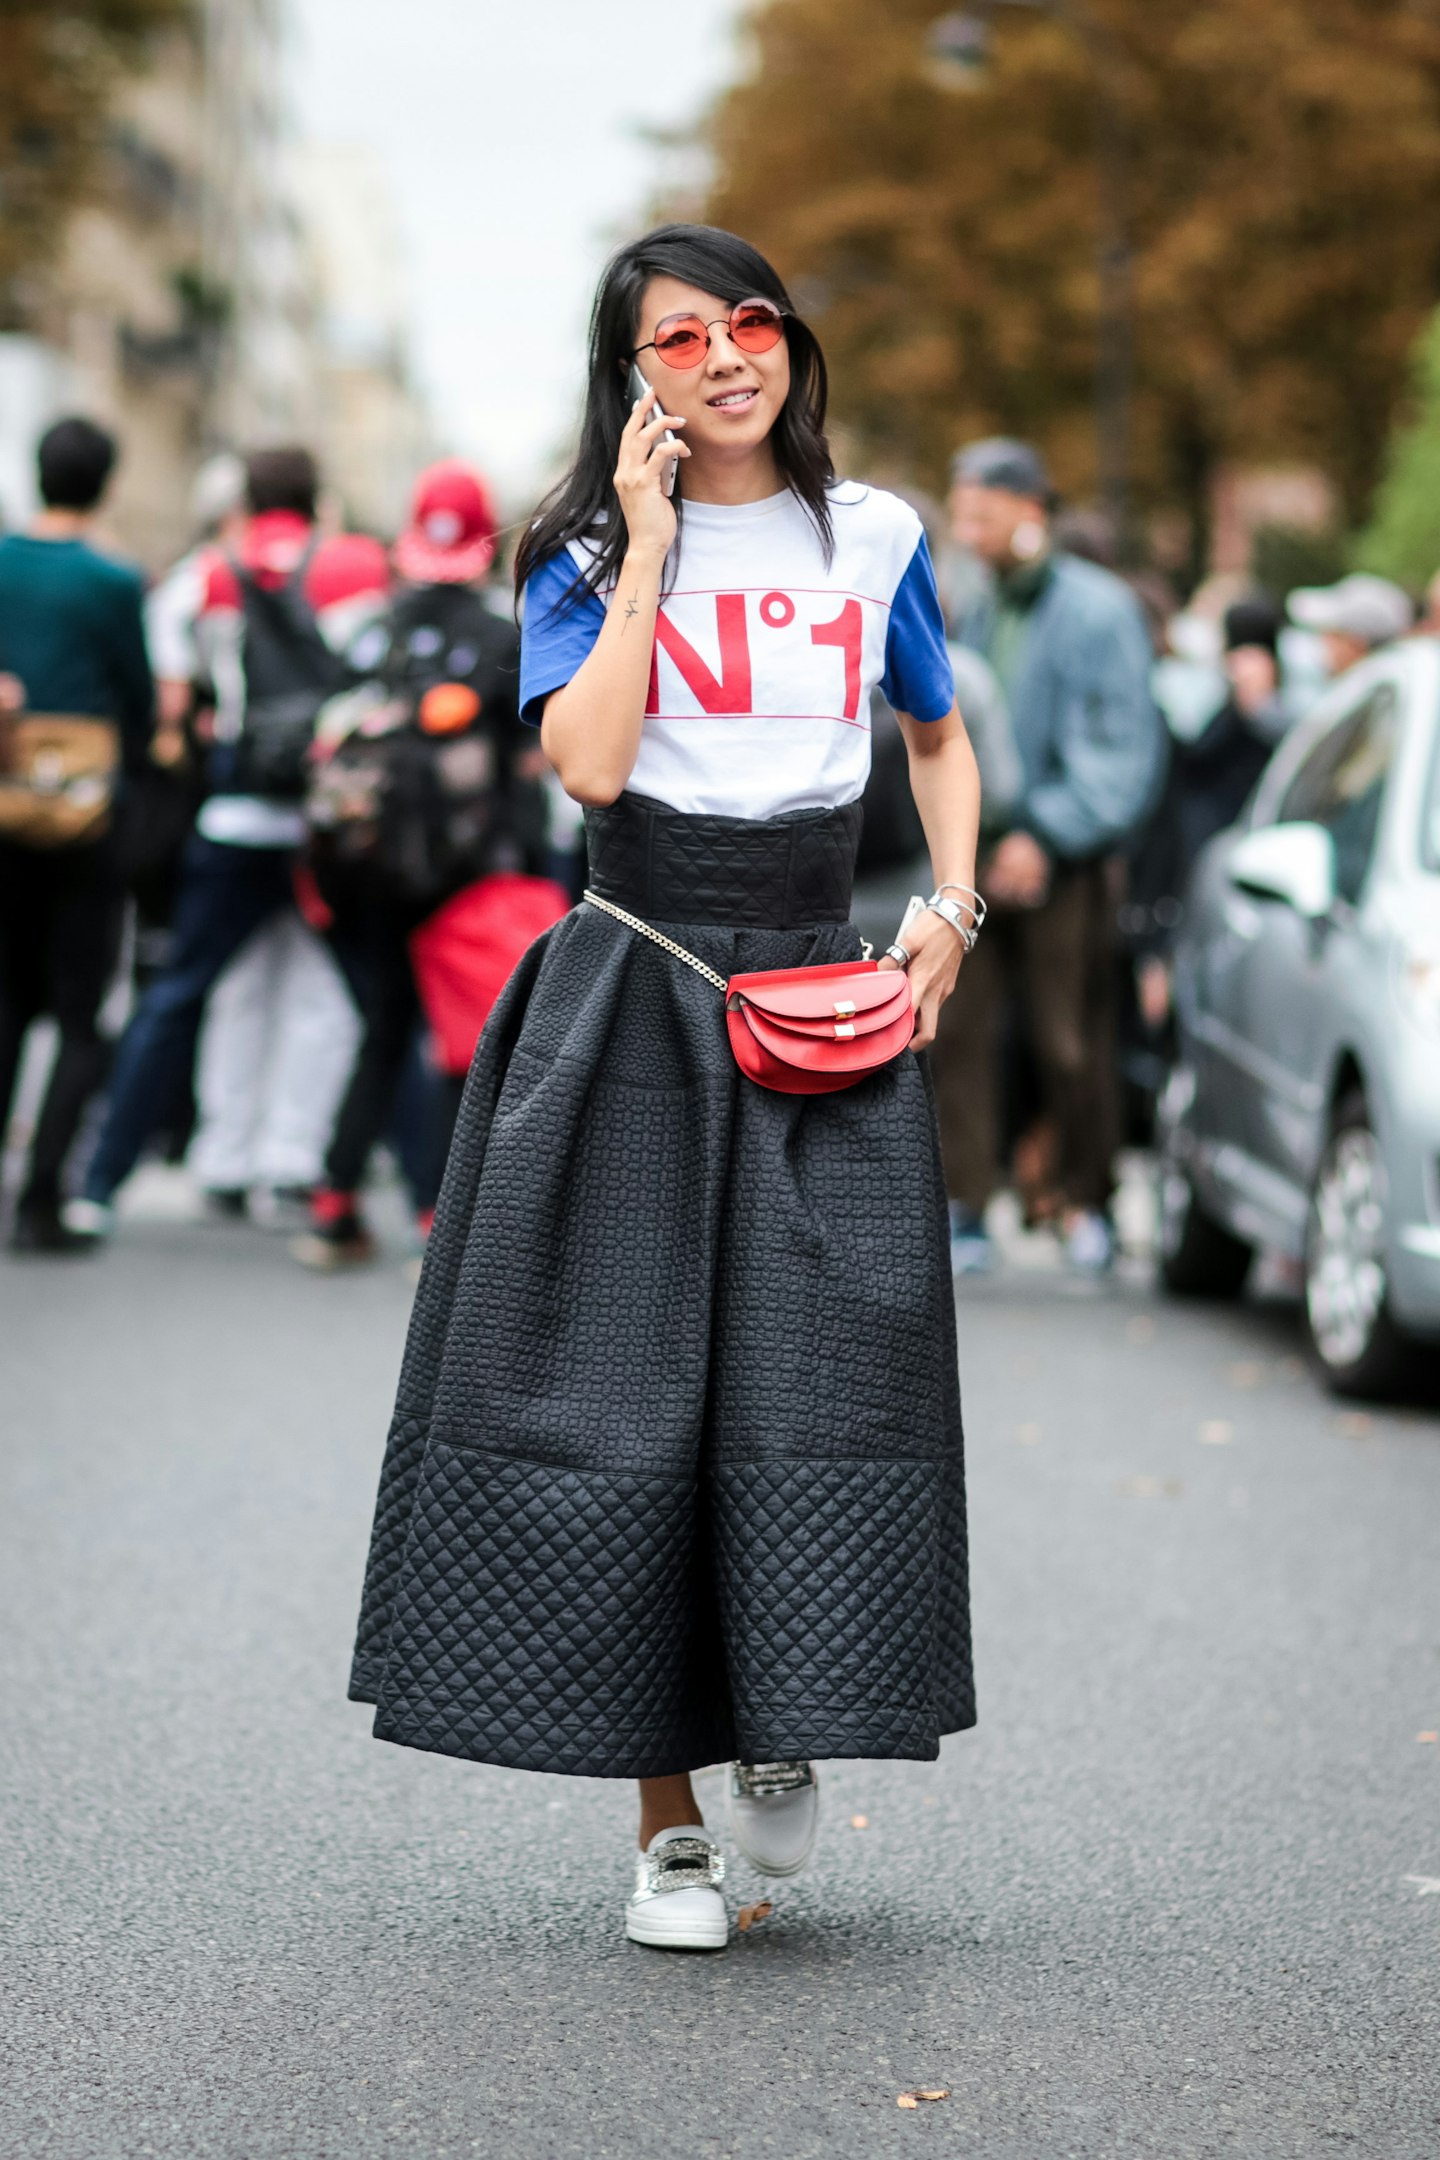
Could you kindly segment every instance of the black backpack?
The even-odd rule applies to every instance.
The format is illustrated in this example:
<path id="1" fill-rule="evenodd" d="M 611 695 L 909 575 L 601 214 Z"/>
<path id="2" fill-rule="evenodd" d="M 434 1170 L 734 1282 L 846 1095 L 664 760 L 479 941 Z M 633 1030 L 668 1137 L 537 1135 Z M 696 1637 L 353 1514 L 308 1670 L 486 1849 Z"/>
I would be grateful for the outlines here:
<path id="1" fill-rule="evenodd" d="M 240 588 L 243 613 L 241 656 L 245 690 L 240 736 L 234 745 L 233 791 L 298 802 L 304 797 L 309 757 L 320 707 L 351 679 L 344 660 L 328 646 L 303 588 L 318 543 L 314 535 L 283 587 L 263 586 L 252 570 L 233 557 L 229 561 Z"/>
<path id="2" fill-rule="evenodd" d="M 468 589 L 440 587 L 408 591 L 394 603 L 384 628 L 385 651 L 362 670 L 368 679 L 357 724 L 314 768 L 307 799 L 312 865 L 328 898 L 362 869 L 405 906 L 431 908 L 491 869 L 530 867 L 542 834 L 529 828 L 544 815 L 538 787 L 516 781 L 512 759 L 519 736 L 517 634 Z M 453 731 L 432 732 L 425 723 L 426 694 L 446 687 L 475 693 L 475 715 Z M 362 633 L 354 657 L 359 675 L 360 647 L 373 633 Z"/>

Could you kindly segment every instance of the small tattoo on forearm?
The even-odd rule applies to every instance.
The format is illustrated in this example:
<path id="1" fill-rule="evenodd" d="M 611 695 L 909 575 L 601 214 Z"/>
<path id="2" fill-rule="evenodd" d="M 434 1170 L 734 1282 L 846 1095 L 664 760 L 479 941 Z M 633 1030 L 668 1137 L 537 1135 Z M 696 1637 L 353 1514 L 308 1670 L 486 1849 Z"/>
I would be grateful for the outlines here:
<path id="1" fill-rule="evenodd" d="M 628 627 L 628 622 L 639 614 L 637 597 L 633 596 L 625 603 L 625 627 Z M 624 628 L 622 628 L 622 636 L 624 633 Z"/>

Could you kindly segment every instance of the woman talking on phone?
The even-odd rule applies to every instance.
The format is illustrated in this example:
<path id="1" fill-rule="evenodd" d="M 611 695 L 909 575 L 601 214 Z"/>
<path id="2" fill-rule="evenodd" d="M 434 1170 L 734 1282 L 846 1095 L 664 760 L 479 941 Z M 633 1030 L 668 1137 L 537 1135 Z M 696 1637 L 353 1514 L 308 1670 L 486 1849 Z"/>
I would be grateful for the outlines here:
<path id="1" fill-rule="evenodd" d="M 761 1873 L 794 1875 L 815 1841 L 818 1758 L 934 1758 L 941 1736 L 973 1724 L 961 1422 L 945 1199 L 923 1050 L 984 913 L 972 883 L 980 785 L 955 699 L 932 570 L 918 517 L 895 496 L 835 479 L 825 438 L 825 362 L 772 267 L 738 237 L 672 224 L 617 252 L 598 290 L 580 451 L 523 539 L 522 704 L 564 786 L 586 809 L 591 889 L 521 962 L 477 1049 L 418 1294 L 380 1490 L 351 1694 L 375 1705 L 379 1738 L 514 1768 L 639 1780 L 639 1855 L 626 1932 L 653 1947 L 721 1948 L 728 1937 L 721 1854 L 689 1782 L 698 1766 L 728 1761 L 730 1834 Z M 847 918 L 876 684 L 899 713 L 937 887 L 875 969 Z"/>

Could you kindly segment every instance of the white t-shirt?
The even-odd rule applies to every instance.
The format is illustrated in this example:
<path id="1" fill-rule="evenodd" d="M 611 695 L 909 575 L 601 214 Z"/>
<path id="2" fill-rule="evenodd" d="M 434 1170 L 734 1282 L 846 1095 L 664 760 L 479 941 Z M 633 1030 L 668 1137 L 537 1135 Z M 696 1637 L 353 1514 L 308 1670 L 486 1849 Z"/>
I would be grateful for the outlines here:
<path id="1" fill-rule="evenodd" d="M 920 518 L 904 501 L 881 490 L 840 482 L 829 491 L 835 544 L 829 564 L 811 518 L 791 491 L 743 507 L 687 503 L 660 606 L 640 749 L 628 786 L 683 812 L 762 819 L 800 808 L 842 805 L 861 795 L 870 766 L 870 694 L 878 685 L 895 708 L 930 723 L 950 712 L 955 692 L 934 576 Z M 521 664 L 522 714 L 538 725 L 548 696 L 571 679 L 595 645 L 611 594 L 566 597 L 593 557 L 585 542 L 575 542 L 533 574 L 526 585 Z"/>

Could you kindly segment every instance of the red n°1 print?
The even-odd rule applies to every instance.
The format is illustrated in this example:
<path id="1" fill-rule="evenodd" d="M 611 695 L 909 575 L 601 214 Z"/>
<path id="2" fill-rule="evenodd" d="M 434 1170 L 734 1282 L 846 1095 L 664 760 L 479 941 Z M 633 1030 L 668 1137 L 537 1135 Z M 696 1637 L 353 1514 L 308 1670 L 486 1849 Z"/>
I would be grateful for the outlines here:
<path id="1" fill-rule="evenodd" d="M 746 594 L 720 593 L 714 596 L 719 675 L 662 608 L 658 613 L 646 713 L 659 714 L 659 656 L 662 649 L 702 711 L 710 715 L 749 716 L 753 714 L 753 672 Z M 844 660 L 844 719 L 853 722 L 858 716 L 862 684 L 864 620 L 861 602 L 853 596 L 844 601 L 837 616 L 810 626 L 808 634 L 812 646 L 838 648 Z M 796 620 L 796 604 L 789 594 L 770 590 L 759 602 L 759 620 L 769 634 L 785 633 Z"/>

